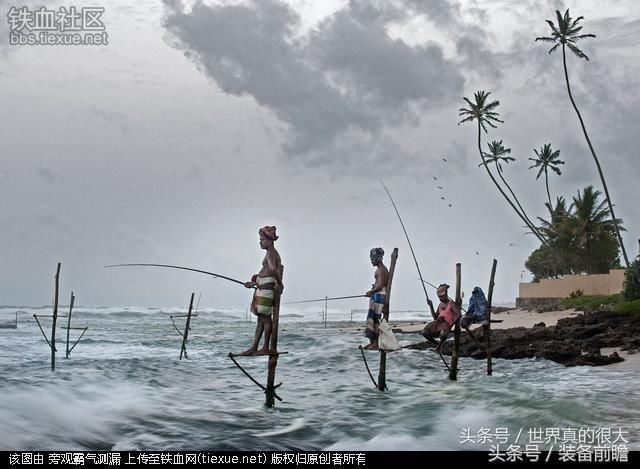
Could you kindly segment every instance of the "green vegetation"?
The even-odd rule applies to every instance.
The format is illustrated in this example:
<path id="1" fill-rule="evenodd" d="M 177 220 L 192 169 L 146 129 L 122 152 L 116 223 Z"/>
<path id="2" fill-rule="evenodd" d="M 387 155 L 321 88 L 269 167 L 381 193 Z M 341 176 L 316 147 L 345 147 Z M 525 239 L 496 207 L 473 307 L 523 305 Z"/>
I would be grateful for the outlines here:
<path id="1" fill-rule="evenodd" d="M 625 313 L 640 314 L 640 300 L 629 301 L 623 302 L 615 306 L 614 309 L 617 312 Z"/>
<path id="2" fill-rule="evenodd" d="M 640 299 L 640 254 L 631 264 L 625 271 L 624 295 L 625 299 L 630 300 L 636 300 Z"/>
<path id="3" fill-rule="evenodd" d="M 500 102 L 496 100 L 490 101 L 489 98 L 490 92 L 482 90 L 475 92 L 473 103 L 468 97 L 463 97 L 469 108 L 459 108 L 459 116 L 463 118 L 458 122 L 458 126 L 463 123 L 476 121 L 478 130 L 477 135 L 477 146 L 481 160 L 481 164 L 485 169 L 489 177 L 507 202 L 530 230 L 544 245 L 547 241 L 537 232 L 536 228 L 530 221 L 524 212 L 518 209 L 510 197 L 506 194 L 488 166 L 490 155 L 482 151 L 481 136 L 483 131 L 487 133 L 487 127 L 496 128 L 498 123 L 503 123 L 497 111 Z M 509 154 L 506 150 L 498 156 Z M 499 163 L 498 159 L 490 160 Z M 509 160 L 502 159 L 505 163 Z M 489 146 L 490 152 L 492 147 Z"/>
<path id="4" fill-rule="evenodd" d="M 589 185 L 574 197 L 571 206 L 567 209 L 565 199 L 559 196 L 555 207 L 545 204 L 550 213 L 549 220 L 539 218 L 541 225 L 538 230 L 548 239 L 548 244 L 535 250 L 524 265 L 534 274 L 534 281 L 541 278 L 553 278 L 568 274 L 585 272 L 589 274 L 606 273 L 611 269 L 619 266 L 618 249 L 615 228 L 605 201 L 600 200 L 601 193 Z M 622 224 L 622 220 L 617 220 L 620 230 Z"/>
<path id="5" fill-rule="evenodd" d="M 578 296 L 574 298 L 566 298 L 561 301 L 561 306 L 565 308 L 572 308 L 584 311 L 592 311 L 602 309 L 602 306 L 605 305 L 612 308 L 622 303 L 623 302 L 623 298 L 621 294 L 617 294 L 606 296 L 602 295 L 584 296 Z"/>
<path id="6" fill-rule="evenodd" d="M 566 309 L 571 308 L 587 312 L 595 311 L 604 309 L 611 310 L 622 313 L 629 313 L 640 314 L 640 299 L 629 301 L 625 301 L 622 294 L 616 294 L 607 296 L 602 295 L 584 296 L 576 296 L 572 298 L 566 298 L 561 301 L 561 306 Z"/>
<path id="7" fill-rule="evenodd" d="M 549 206 L 552 206 L 550 191 L 549 192 L 548 171 L 551 170 L 560 176 L 561 175 L 561 171 L 558 166 L 566 162 L 559 160 L 560 150 L 553 151 L 550 143 L 547 143 L 540 148 L 540 150 L 534 149 L 537 158 L 529 158 L 534 164 L 528 168 L 530 169 L 539 168 L 536 178 L 537 181 L 544 172 L 545 178 L 545 182 Z"/>
<path id="8" fill-rule="evenodd" d="M 561 51 L 566 89 L 572 106 L 577 116 L 590 153 L 596 166 L 603 192 L 590 185 L 581 190 L 570 201 L 561 196 L 553 203 L 549 186 L 549 174 L 561 175 L 560 166 L 565 164 L 560 158 L 560 152 L 547 143 L 534 150 L 536 157 L 528 159 L 534 163 L 530 168 L 537 171 L 536 179 L 545 178 L 547 218 L 537 217 L 538 222 L 533 222 L 503 174 L 503 167 L 515 161 L 510 148 L 505 147 L 502 140 L 494 140 L 487 144 L 489 151 L 482 151 L 482 137 L 503 123 L 497 110 L 500 102 L 491 98 L 491 93 L 483 90 L 477 91 L 471 99 L 463 97 L 467 107 L 459 108 L 459 124 L 476 121 L 477 127 L 477 146 L 482 166 L 502 196 L 530 231 L 542 244 L 530 254 L 525 264 L 537 282 L 542 278 L 558 278 L 568 274 L 595 274 L 606 273 L 613 268 L 620 268 L 620 254 L 627 268 L 624 295 L 627 300 L 640 299 L 640 257 L 631 267 L 621 236 L 623 221 L 615 216 L 614 207 L 600 163 L 573 95 L 567 67 L 567 52 L 587 62 L 589 57 L 577 46 L 578 42 L 596 36 L 582 33 L 582 16 L 573 18 L 567 9 L 563 15 L 556 9 L 556 22 L 549 20 L 550 34 L 544 37 L 537 37 L 536 41 L 552 44 L 550 52 Z M 601 305 L 584 304 L 593 309 Z"/>
<path id="9" fill-rule="evenodd" d="M 557 23 L 547 20 L 551 30 L 551 36 L 536 38 L 536 41 L 540 41 L 554 44 L 548 53 L 550 54 L 560 46 L 561 46 L 563 64 L 565 81 L 569 98 L 578 118 L 586 141 L 596 166 L 605 194 L 605 200 L 608 205 L 613 222 L 614 231 L 625 261 L 625 264 L 628 268 L 630 264 L 620 233 L 621 229 L 616 218 L 614 210 L 614 205 L 610 196 L 601 165 L 586 129 L 582 116 L 577 106 L 572 93 L 568 74 L 566 52 L 567 47 L 577 58 L 589 61 L 588 56 L 575 44 L 579 41 L 588 38 L 595 38 L 595 34 L 581 34 L 583 27 L 578 24 L 584 17 L 571 18 L 568 8 L 563 15 L 556 9 L 556 17 Z"/>

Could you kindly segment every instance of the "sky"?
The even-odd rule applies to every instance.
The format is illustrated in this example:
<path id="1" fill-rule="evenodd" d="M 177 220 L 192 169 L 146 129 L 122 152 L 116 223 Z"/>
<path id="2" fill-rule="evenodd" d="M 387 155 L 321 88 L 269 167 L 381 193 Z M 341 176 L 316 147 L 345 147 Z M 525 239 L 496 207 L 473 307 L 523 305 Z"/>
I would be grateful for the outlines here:
<path id="1" fill-rule="evenodd" d="M 551 195 L 570 199 L 589 184 L 602 188 L 564 84 L 561 54 L 533 39 L 550 34 L 545 19 L 553 19 L 557 8 L 583 18 L 584 32 L 598 36 L 579 43 L 590 62 L 568 55 L 568 67 L 574 94 L 603 167 L 617 213 L 627 230 L 623 235 L 631 258 L 637 254 L 640 226 L 637 182 L 640 164 L 636 151 L 640 124 L 640 55 L 640 3 L 635 1 L 475 0 L 291 0 L 229 1 L 127 0 L 104 2 L 103 20 L 108 36 L 107 45 L 11 45 L 7 13 L 12 6 L 34 8 L 35 1 L 0 0 L 0 305 L 51 305 L 56 265 L 61 262 L 61 303 L 74 291 L 77 304 L 89 306 L 186 306 L 191 292 L 202 293 L 201 307 L 246 308 L 252 293 L 239 285 L 194 273 L 148 268 L 104 269 L 104 265 L 131 262 L 176 264 L 215 272 L 245 281 L 258 271 L 264 252 L 258 247 L 258 227 L 275 224 L 280 238 L 276 244 L 285 265 L 285 301 L 360 294 L 369 289 L 374 278 L 368 250 L 375 247 L 400 250 L 391 299 L 392 308 L 424 309 L 424 296 L 405 236 L 379 179 L 387 185 L 403 218 L 425 281 L 455 285 L 455 263 L 462 263 L 462 288 L 468 295 L 476 284 L 487 289 L 492 260 L 498 259 L 494 302 L 515 302 L 519 282 L 532 280 L 523 263 L 538 245 L 480 167 L 475 123 L 458 125 L 458 111 L 477 90 L 490 91 L 504 124 L 482 136 L 483 142 L 502 139 L 517 160 L 504 171 L 530 216 L 545 216 L 545 182 L 528 169 L 534 149 L 548 143 L 561 151 L 562 175 L 550 177 Z M 97 6 L 93 0 L 47 1 L 47 8 Z M 331 304 L 337 308 L 366 308 L 365 298 Z"/>

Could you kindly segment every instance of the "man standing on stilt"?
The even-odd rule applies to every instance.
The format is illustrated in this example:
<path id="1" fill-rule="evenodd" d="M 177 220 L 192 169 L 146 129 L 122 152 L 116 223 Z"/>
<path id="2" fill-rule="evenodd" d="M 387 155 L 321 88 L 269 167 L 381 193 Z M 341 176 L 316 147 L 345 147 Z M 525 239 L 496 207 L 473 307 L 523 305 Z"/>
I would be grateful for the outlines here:
<path id="1" fill-rule="evenodd" d="M 265 226 L 259 230 L 260 247 L 266 251 L 260 272 L 252 277 L 251 281 L 245 283 L 245 288 L 256 288 L 251 305 L 251 311 L 258 317 L 255 336 L 252 346 L 240 355 L 266 355 L 274 351 L 270 351 L 270 342 L 272 327 L 272 317 L 275 305 L 284 288 L 280 274 L 281 258 L 273 243 L 278 239 L 275 226 Z M 259 343 L 264 332 L 264 346 L 258 350 Z"/>
<path id="2" fill-rule="evenodd" d="M 374 278 L 374 283 L 371 290 L 367 291 L 365 295 L 370 298 L 366 329 L 365 330 L 365 336 L 369 339 L 370 343 L 363 348 L 367 350 L 378 350 L 378 345 L 379 325 L 382 318 L 386 295 L 386 287 L 389 276 L 389 272 L 387 268 L 383 263 L 384 250 L 381 248 L 373 248 L 370 252 L 370 258 L 372 265 L 376 267 Z"/>

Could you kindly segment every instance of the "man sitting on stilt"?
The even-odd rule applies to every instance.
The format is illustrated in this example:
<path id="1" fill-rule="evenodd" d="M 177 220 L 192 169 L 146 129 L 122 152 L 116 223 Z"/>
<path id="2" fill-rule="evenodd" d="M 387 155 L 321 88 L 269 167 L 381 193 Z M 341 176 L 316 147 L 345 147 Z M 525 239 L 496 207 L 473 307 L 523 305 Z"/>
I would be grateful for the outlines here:
<path id="1" fill-rule="evenodd" d="M 440 351 L 443 344 L 447 338 L 452 328 L 461 316 L 460 312 L 455 302 L 449 298 L 448 293 L 449 284 L 442 284 L 437 288 L 437 293 L 440 303 L 435 313 L 436 319 L 425 326 L 422 333 L 425 338 L 436 345 L 436 350 Z M 435 339 L 439 337 L 440 343 Z M 428 305 L 432 308 L 432 304 Z"/>

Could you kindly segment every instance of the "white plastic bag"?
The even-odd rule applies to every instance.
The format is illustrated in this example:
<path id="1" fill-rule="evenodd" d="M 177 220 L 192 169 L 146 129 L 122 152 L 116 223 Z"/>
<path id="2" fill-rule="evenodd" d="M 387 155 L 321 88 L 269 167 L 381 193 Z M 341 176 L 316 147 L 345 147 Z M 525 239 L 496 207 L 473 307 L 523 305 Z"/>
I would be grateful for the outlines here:
<path id="1" fill-rule="evenodd" d="M 396 338 L 390 326 L 387 321 L 383 318 L 380 323 L 379 327 L 379 331 L 378 342 L 379 349 L 389 352 L 394 351 L 401 349 L 401 347 Z"/>

